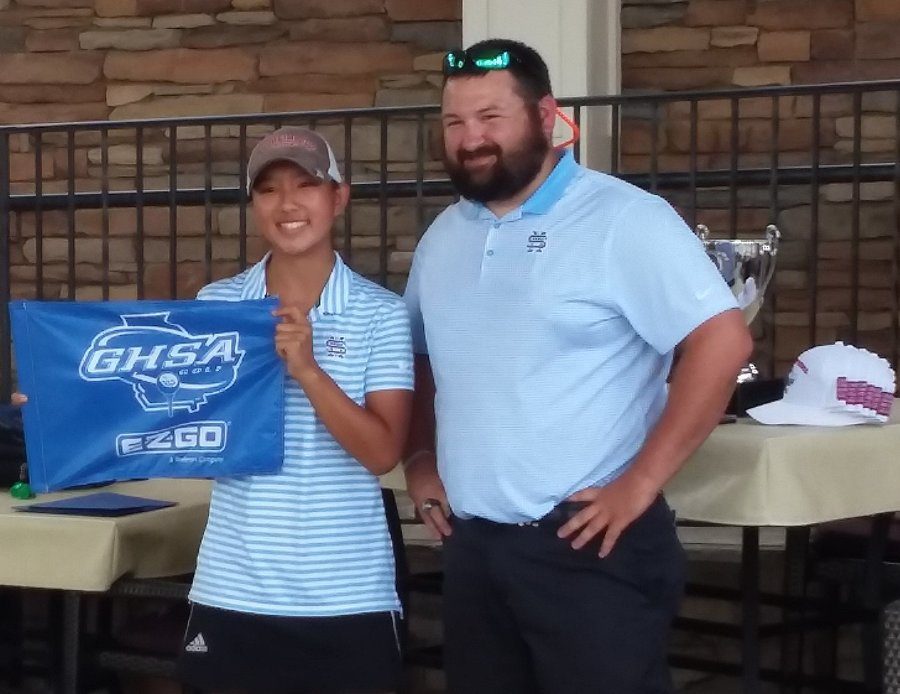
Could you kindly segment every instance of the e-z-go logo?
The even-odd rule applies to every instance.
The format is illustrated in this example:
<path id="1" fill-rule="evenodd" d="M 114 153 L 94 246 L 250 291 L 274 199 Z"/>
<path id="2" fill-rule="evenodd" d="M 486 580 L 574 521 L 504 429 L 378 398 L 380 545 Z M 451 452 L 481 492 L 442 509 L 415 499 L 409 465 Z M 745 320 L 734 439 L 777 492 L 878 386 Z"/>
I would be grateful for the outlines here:
<path id="1" fill-rule="evenodd" d="M 195 413 L 207 402 L 209 397 L 227 390 L 234 384 L 245 352 L 240 349 L 238 332 L 193 334 L 181 326 L 169 321 L 169 312 L 121 315 L 123 325 L 105 329 L 94 337 L 90 346 L 82 357 L 78 375 L 86 381 L 103 381 L 118 380 L 130 385 L 138 403 L 147 412 L 167 411 L 170 417 L 178 410 Z"/>
<path id="2" fill-rule="evenodd" d="M 116 451 L 118 456 L 123 457 L 135 454 L 150 454 L 193 453 L 202 452 L 207 453 L 223 451 L 227 441 L 228 425 L 223 421 L 203 421 L 180 425 L 156 431 L 120 434 L 116 438 Z"/>

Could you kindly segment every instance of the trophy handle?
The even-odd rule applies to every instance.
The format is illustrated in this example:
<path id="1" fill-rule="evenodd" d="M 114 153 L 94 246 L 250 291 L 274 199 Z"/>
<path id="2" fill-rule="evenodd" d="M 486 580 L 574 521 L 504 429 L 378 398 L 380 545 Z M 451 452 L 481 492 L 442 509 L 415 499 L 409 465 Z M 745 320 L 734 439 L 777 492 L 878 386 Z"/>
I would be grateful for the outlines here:
<path id="1" fill-rule="evenodd" d="M 766 228 L 766 239 L 769 249 L 771 255 L 776 256 L 781 236 L 780 232 L 776 225 L 770 223 Z"/>
<path id="2" fill-rule="evenodd" d="M 773 259 L 777 255 L 781 234 L 778 228 L 773 224 L 769 224 L 766 228 L 766 242 L 763 246 L 763 250 Z M 765 292 L 774 274 L 775 266 L 775 261 L 769 261 L 764 280 L 759 288 L 761 292 Z"/>

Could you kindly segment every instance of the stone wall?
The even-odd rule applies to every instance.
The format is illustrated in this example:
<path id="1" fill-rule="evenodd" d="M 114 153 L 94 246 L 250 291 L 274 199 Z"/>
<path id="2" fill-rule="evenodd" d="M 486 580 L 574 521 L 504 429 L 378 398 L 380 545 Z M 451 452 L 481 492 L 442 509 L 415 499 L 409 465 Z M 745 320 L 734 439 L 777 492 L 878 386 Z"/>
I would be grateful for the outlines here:
<path id="1" fill-rule="evenodd" d="M 625 92 L 692 90 L 900 78 L 900 3 L 893 0 L 622 0 L 622 79 Z M 777 274 L 777 290 L 768 301 L 776 310 L 757 319 L 758 346 L 763 362 L 773 356 L 777 372 L 784 373 L 796 355 L 811 344 L 811 292 L 815 292 L 817 314 L 814 343 L 851 338 L 852 293 L 851 288 L 852 184 L 821 185 L 816 199 L 809 186 L 781 187 L 774 207 L 765 188 L 740 188 L 737 232 L 743 235 L 759 235 L 767 222 L 776 220 L 785 236 Z M 821 165 L 853 163 L 854 140 L 853 95 L 848 93 L 824 96 L 820 102 L 819 137 L 815 143 L 812 97 L 805 95 L 751 98 L 738 101 L 738 167 L 753 168 L 812 164 L 815 149 Z M 891 358 L 894 348 L 896 289 L 892 271 L 898 222 L 893 181 L 867 183 L 861 186 L 857 343 Z M 886 90 L 861 96 L 860 162 L 893 162 L 896 155 L 898 91 Z M 697 103 L 696 167 L 700 170 L 730 169 L 732 159 L 731 101 L 707 100 Z M 685 100 L 662 105 L 656 115 L 655 151 L 660 172 L 690 170 L 690 104 Z M 646 107 L 623 110 L 621 167 L 626 171 L 649 170 L 655 122 Z M 729 235 L 729 196 L 724 189 L 701 192 L 697 217 L 719 235 Z M 688 216 L 687 196 L 668 196 Z M 818 205 L 818 228 L 812 230 L 812 204 Z M 778 131 L 773 133 L 772 114 L 778 113 Z M 814 231 L 819 241 L 812 246 Z"/>
<path id="2" fill-rule="evenodd" d="M 431 55 L 459 43 L 461 0 L 100 0 L 0 0 L 0 123 L 18 123 L 270 112 L 435 102 L 437 94 Z"/>
<path id="3" fill-rule="evenodd" d="M 211 116 L 436 103 L 439 98 L 441 54 L 461 42 L 461 0 L 0 0 L 0 124 Z M 12 216 L 12 293 L 17 297 L 96 299 L 169 296 L 169 208 L 144 208 L 144 240 L 136 239 L 137 219 L 134 209 L 78 210 L 71 226 L 65 211 L 25 212 Z M 135 190 L 137 153 L 135 129 L 80 129 L 70 158 L 65 133 L 17 134 L 10 138 L 10 179 L 13 193 L 35 193 L 38 166 L 42 194 L 67 192 L 71 177 L 76 191 Z M 168 190 L 173 171 L 179 188 L 204 188 L 207 152 L 210 156 L 213 188 L 239 186 L 239 126 L 212 125 L 208 144 L 203 125 L 143 129 L 142 168 L 144 190 Z M 210 220 L 213 278 L 236 271 L 239 257 L 239 214 L 236 207 L 181 207 L 176 210 L 178 296 L 191 296 L 207 280 L 205 227 Z M 447 201 L 433 200 L 427 206 L 389 201 L 388 281 L 401 288 L 420 227 Z M 352 256 L 354 268 L 373 277 L 380 271 L 378 202 L 354 202 Z M 388 127 L 387 178 L 409 178 L 415 175 L 419 124 L 413 120 L 393 117 Z M 353 181 L 376 180 L 380 177 L 380 125 L 375 119 L 354 119 L 351 128 Z M 319 120 L 315 125 L 333 142 L 339 159 L 344 159 L 345 123 Z M 425 121 L 426 174 L 439 170 L 434 123 Z M 69 283 L 69 243 L 66 235 L 75 232 L 76 286 Z M 272 125 L 250 123 L 247 127 L 247 151 Z M 251 226 L 247 250 L 250 261 L 264 251 Z M 105 246 L 110 270 L 100 267 Z"/>
<path id="4" fill-rule="evenodd" d="M 900 24 L 900 4 L 893 0 L 623 0 L 622 21 L 623 85 L 626 89 L 643 88 L 675 90 L 733 86 L 754 86 L 897 78 L 900 74 L 900 45 L 894 40 Z"/>

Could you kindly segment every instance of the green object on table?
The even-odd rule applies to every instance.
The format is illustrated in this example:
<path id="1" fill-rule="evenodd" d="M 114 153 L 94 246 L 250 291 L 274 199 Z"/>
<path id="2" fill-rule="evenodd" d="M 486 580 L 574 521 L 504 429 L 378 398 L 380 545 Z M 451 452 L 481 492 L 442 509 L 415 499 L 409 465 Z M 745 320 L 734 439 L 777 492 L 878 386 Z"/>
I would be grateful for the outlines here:
<path id="1" fill-rule="evenodd" d="M 10 489 L 10 493 L 13 498 L 24 500 L 34 498 L 35 496 L 31 489 L 30 485 L 26 482 L 20 482 L 15 483 Z"/>
<path id="2" fill-rule="evenodd" d="M 19 481 L 12 485 L 10 489 L 11 496 L 16 499 L 25 500 L 34 498 L 35 496 L 27 480 L 27 468 L 26 464 L 22 464 L 20 468 L 19 477 Z"/>

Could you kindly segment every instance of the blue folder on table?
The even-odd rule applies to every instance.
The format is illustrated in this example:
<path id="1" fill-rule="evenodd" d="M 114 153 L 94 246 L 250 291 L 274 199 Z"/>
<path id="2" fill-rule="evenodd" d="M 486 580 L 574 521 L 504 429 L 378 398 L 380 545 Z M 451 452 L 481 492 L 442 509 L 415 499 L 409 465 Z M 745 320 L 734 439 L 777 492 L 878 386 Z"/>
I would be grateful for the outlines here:
<path id="1" fill-rule="evenodd" d="M 20 511 L 58 514 L 114 517 L 150 511 L 174 506 L 175 502 L 133 496 L 109 492 L 100 492 L 53 501 L 37 503 L 14 507 Z"/>

